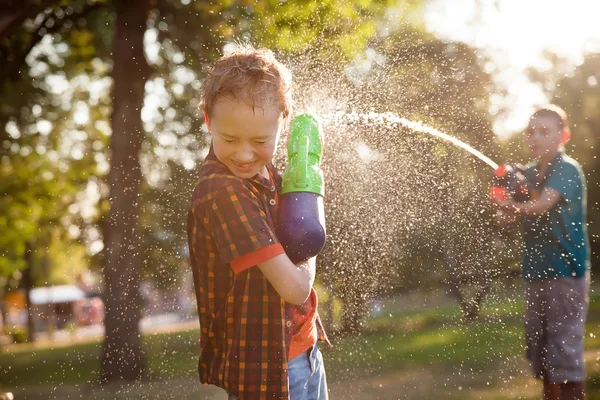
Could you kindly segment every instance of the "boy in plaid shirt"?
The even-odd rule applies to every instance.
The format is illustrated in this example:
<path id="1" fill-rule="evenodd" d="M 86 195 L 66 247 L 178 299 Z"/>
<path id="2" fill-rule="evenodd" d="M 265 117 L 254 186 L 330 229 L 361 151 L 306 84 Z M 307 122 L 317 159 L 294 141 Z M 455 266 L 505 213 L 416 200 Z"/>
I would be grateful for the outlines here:
<path id="1" fill-rule="evenodd" d="M 318 340 L 327 341 L 317 311 L 317 295 L 312 287 L 315 276 L 315 259 L 295 264 L 290 261 L 274 232 L 274 221 L 277 217 L 278 193 L 281 179 L 271 163 L 281 133 L 287 125 L 291 110 L 291 73 L 267 50 L 256 50 L 246 47 L 222 57 L 211 69 L 204 83 L 203 109 L 206 124 L 212 138 L 211 148 L 201 167 L 188 216 L 188 238 L 201 330 L 199 370 L 201 383 L 216 385 L 225 389 L 231 399 L 297 399 L 316 400 L 327 399 L 327 388 L 322 356 L 316 345 Z"/>

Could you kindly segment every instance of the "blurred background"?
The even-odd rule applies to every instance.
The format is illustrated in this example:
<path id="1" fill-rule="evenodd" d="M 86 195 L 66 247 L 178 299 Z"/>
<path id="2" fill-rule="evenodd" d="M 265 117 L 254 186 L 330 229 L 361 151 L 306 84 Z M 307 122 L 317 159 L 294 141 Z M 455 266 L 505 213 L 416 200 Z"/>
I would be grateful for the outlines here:
<path id="1" fill-rule="evenodd" d="M 519 229 L 497 230 L 487 198 L 493 170 L 460 148 L 398 123 L 394 117 L 417 121 L 460 139 L 499 163 L 530 161 L 522 133 L 534 108 L 552 101 L 566 110 L 573 135 L 566 151 L 583 165 L 588 185 L 588 223 L 595 274 L 600 246 L 600 164 L 596 147 L 600 138 L 600 5 L 592 0 L 553 1 L 471 0 L 218 0 L 0 0 L 0 391 L 14 392 L 17 399 L 82 398 L 223 398 L 223 393 L 197 383 L 198 319 L 187 249 L 186 217 L 197 168 L 208 151 L 209 141 L 200 108 L 201 84 L 208 66 L 242 41 L 272 49 L 294 72 L 296 112 L 312 111 L 322 120 L 326 138 L 324 158 L 328 244 L 319 259 L 317 278 L 321 314 L 335 346 L 324 351 L 333 399 L 457 398 L 537 398 L 540 388 L 529 376 L 524 356 Z M 586 343 L 589 398 L 600 398 L 599 338 L 600 299 L 593 290 Z M 285 153 L 280 151 L 275 161 L 280 168 L 285 167 Z"/>

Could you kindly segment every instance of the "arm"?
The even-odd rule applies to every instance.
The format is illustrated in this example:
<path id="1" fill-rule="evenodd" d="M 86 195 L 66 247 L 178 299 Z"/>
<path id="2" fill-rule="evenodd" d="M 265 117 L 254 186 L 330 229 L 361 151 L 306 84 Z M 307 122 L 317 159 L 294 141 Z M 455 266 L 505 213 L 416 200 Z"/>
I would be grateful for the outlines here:
<path id="1" fill-rule="evenodd" d="M 247 269 L 257 266 L 276 291 L 286 302 L 294 304 L 302 304 L 308 297 L 311 291 L 315 275 L 315 260 L 295 264 L 288 258 L 255 194 L 239 183 L 235 183 L 221 190 L 214 195 L 209 222 L 216 247 L 222 261 L 230 265 L 234 273 L 238 274 Z"/>
<path id="2" fill-rule="evenodd" d="M 497 203 L 500 208 L 502 209 L 511 211 L 519 215 L 542 215 L 548 212 L 558 204 L 562 197 L 561 193 L 555 189 L 546 187 L 538 199 L 522 203 L 516 202 L 512 199 L 505 200 Z"/>
<path id="3" fill-rule="evenodd" d="M 500 209 L 496 211 L 495 219 L 496 223 L 501 227 L 507 227 L 512 225 L 516 223 L 518 219 L 518 215 L 511 210 L 504 209 Z"/>
<path id="4" fill-rule="evenodd" d="M 258 264 L 259 268 L 280 296 L 287 302 L 296 305 L 300 305 L 304 303 L 310 294 L 315 277 L 315 272 L 316 258 L 301 262 L 294 265 L 287 256 L 286 254 L 281 254 L 270 259 Z"/>

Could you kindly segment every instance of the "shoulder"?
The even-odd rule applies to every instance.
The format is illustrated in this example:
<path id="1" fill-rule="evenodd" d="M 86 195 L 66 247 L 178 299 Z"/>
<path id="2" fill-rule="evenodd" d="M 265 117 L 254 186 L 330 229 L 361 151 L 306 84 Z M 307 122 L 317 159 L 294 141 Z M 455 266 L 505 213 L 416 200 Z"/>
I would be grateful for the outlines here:
<path id="1" fill-rule="evenodd" d="M 574 159 L 570 157 L 563 153 L 559 158 L 557 164 L 555 168 L 556 173 L 563 179 L 566 179 L 570 181 L 576 181 L 584 179 L 584 175 L 583 170 L 580 164 Z"/>
<path id="2" fill-rule="evenodd" d="M 212 173 L 208 175 L 200 176 L 197 182 L 193 193 L 192 200 L 195 203 L 199 203 L 212 204 L 216 198 L 230 197 L 233 195 L 247 195 L 251 196 L 255 194 L 255 189 L 253 185 L 245 179 L 228 174 L 216 173 Z"/>
<path id="3" fill-rule="evenodd" d="M 559 164 L 563 170 L 564 169 L 574 171 L 578 172 L 578 173 L 582 171 L 582 167 L 581 166 L 576 160 L 565 154 L 562 154 L 559 160 Z"/>
<path id="4" fill-rule="evenodd" d="M 198 212 L 200 208 L 211 207 L 216 198 L 230 197 L 235 194 L 250 194 L 253 190 L 252 184 L 245 179 L 237 177 L 230 172 L 226 167 L 215 160 L 206 160 L 200 168 L 197 181 L 193 191 L 191 207 L 193 211 Z"/>

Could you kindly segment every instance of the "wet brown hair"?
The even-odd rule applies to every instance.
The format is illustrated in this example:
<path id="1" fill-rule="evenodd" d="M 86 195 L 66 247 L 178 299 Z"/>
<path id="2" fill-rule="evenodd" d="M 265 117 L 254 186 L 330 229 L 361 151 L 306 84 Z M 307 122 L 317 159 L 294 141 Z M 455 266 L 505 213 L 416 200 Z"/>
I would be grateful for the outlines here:
<path id="1" fill-rule="evenodd" d="M 203 83 L 204 92 L 202 102 L 202 107 L 206 114 L 210 117 L 216 103 L 223 99 L 235 99 L 250 105 L 253 109 L 262 107 L 266 105 L 273 105 L 279 108 L 285 118 L 290 115 L 292 106 L 291 89 L 291 74 L 287 67 L 277 61 L 272 51 L 265 49 L 255 49 L 251 46 L 246 44 L 238 44 L 236 49 L 220 58 L 209 71 Z"/>

